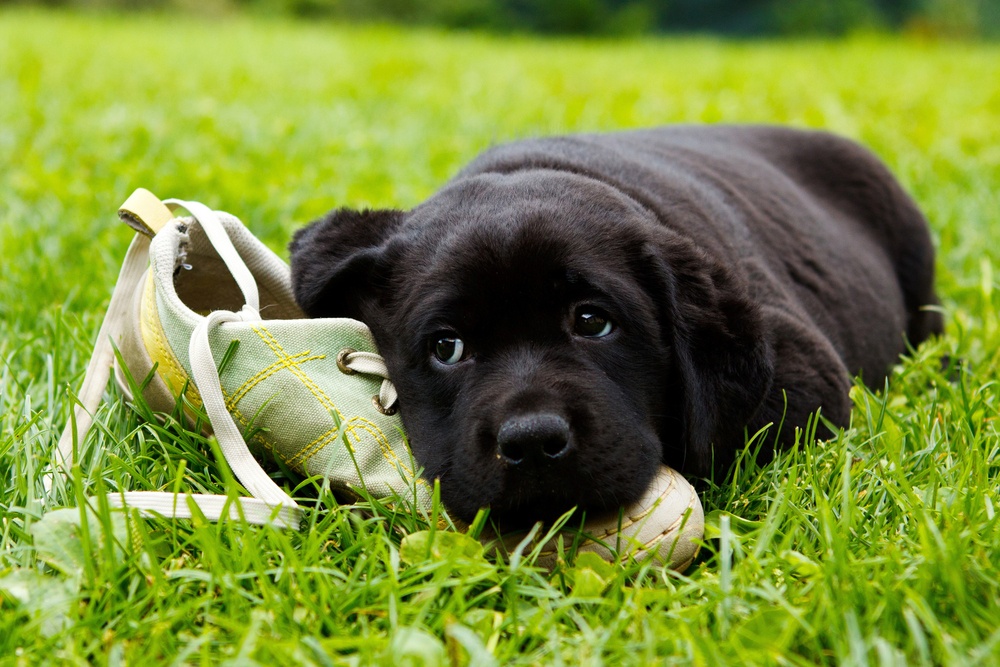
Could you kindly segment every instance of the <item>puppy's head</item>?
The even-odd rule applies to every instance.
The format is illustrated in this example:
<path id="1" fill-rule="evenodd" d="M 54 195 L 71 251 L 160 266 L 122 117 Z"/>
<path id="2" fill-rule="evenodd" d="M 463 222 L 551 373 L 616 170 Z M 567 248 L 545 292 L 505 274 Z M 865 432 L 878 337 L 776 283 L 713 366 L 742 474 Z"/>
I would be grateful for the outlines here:
<path id="1" fill-rule="evenodd" d="M 359 319 L 370 326 L 399 392 L 401 415 L 415 456 L 429 479 L 440 478 L 443 500 L 452 512 L 467 521 L 483 506 L 501 521 L 527 522 L 554 517 L 570 508 L 613 509 L 639 498 L 662 461 L 697 475 L 711 471 L 714 447 L 742 445 L 743 428 L 760 403 L 770 381 L 770 356 L 756 312 L 724 270 L 664 227 L 642 206 L 613 188 L 586 177 L 539 169 L 505 175 L 489 174 L 458 181 L 412 211 L 336 211 L 297 233 L 291 245 L 294 291 L 305 312 L 314 317 L 344 316 Z"/>

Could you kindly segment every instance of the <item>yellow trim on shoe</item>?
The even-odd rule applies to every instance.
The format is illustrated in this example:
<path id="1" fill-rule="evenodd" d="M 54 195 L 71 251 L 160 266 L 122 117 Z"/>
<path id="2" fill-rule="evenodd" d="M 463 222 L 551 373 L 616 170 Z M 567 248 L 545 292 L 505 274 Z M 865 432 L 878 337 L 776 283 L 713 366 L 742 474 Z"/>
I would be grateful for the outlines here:
<path id="1" fill-rule="evenodd" d="M 186 396 L 193 406 L 200 409 L 202 405 L 202 399 L 196 387 L 176 357 L 168 342 L 157 312 L 156 303 L 155 284 L 152 272 L 148 272 L 141 303 L 140 330 L 144 346 L 152 362 L 158 365 L 158 372 L 175 398 L 187 384 Z"/>

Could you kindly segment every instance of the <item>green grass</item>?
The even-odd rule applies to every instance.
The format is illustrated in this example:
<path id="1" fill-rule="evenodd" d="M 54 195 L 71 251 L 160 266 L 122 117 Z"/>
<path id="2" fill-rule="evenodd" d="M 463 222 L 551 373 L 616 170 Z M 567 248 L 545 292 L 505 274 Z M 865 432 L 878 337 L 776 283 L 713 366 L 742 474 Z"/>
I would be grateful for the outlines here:
<path id="1" fill-rule="evenodd" d="M 0 13 L 0 623 L 0 664 L 78 663 L 407 664 L 982 664 L 1000 664 L 1000 410 L 1000 200 L 1000 47 L 861 37 L 844 42 L 730 43 L 711 40 L 551 41 L 282 22 L 74 16 L 7 10 Z M 309 530 L 295 533 L 223 523 L 128 521 L 102 507 L 83 523 L 78 499 L 112 489 L 190 488 L 222 493 L 228 488 L 204 438 L 177 428 L 148 424 L 111 388 L 81 466 L 46 499 L 40 481 L 68 411 L 66 389 L 78 384 L 129 236 L 112 213 L 137 185 L 233 211 L 279 252 L 294 228 L 335 205 L 413 206 L 483 148 L 500 141 L 543 133 L 717 121 L 761 121 L 827 128 L 866 142 L 887 161 L 926 210 L 939 246 L 939 284 L 948 320 L 947 337 L 923 348 L 894 373 L 887 393 L 856 392 L 854 426 L 833 442 L 806 442 L 765 468 L 742 468 L 703 495 L 710 531 L 700 559 L 684 576 L 633 563 L 609 569 L 564 565 L 551 574 L 534 567 L 530 556 L 507 563 L 468 556 L 440 541 L 436 558 L 402 540 L 427 526 L 421 519 L 384 512 L 353 514 L 319 492 Z M 952 382 L 938 368 L 943 352 L 967 363 Z"/>

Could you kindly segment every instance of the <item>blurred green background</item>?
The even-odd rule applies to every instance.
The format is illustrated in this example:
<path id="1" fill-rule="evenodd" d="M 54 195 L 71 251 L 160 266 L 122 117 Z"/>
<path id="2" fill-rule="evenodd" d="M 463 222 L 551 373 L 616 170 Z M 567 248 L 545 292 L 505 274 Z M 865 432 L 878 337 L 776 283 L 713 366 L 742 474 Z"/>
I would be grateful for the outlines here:
<path id="1" fill-rule="evenodd" d="M 528 32 L 579 34 L 627 34 L 661 32 L 706 32 L 739 36 L 790 35 L 840 35 L 860 31 L 889 31 L 931 36 L 964 37 L 1000 37 L 1000 0 L 546 0 L 540 3 L 529 0 L 39 0 L 35 2 L 0 0 L 0 4 L 35 4 L 135 11 L 172 9 L 211 14 L 223 14 L 246 10 L 268 14 L 440 25 L 446 27 Z"/>

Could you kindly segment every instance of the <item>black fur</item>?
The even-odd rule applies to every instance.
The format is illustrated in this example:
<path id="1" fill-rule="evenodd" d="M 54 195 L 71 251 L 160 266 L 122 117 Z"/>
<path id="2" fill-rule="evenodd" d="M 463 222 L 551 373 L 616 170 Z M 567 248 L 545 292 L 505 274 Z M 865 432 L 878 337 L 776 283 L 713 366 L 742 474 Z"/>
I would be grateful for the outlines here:
<path id="1" fill-rule="evenodd" d="M 498 517 L 536 520 L 572 507 L 607 508 L 633 501 L 644 491 L 660 460 L 693 476 L 724 473 L 748 432 L 785 421 L 777 442 L 786 445 L 817 408 L 836 425 L 848 424 L 850 378 L 857 373 L 877 388 L 902 352 L 942 329 L 933 288 L 933 252 L 925 219 L 884 166 L 861 146 L 828 134 L 758 126 L 674 128 L 529 140 L 488 150 L 430 199 L 411 211 L 335 211 L 296 234 L 291 246 L 295 295 L 309 316 L 350 316 L 369 324 L 398 388 L 401 413 L 415 456 L 429 478 L 440 478 L 444 503 L 462 519 L 489 505 Z M 579 305 L 608 313 L 617 327 L 605 337 L 584 337 L 573 329 Z M 431 355 L 442 332 L 457 332 L 472 355 L 449 367 Z"/>

